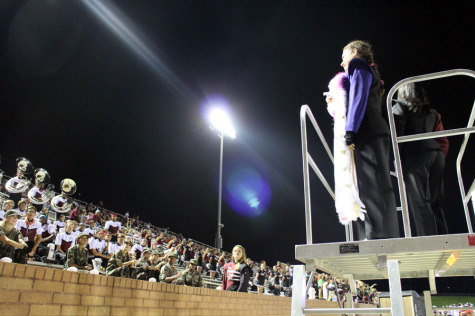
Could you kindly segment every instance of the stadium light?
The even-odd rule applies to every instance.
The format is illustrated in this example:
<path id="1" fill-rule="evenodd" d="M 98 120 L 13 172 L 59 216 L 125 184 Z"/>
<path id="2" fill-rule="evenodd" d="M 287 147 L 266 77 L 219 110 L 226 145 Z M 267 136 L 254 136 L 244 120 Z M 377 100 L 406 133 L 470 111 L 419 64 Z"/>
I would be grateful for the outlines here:
<path id="1" fill-rule="evenodd" d="M 221 230 L 224 226 L 221 222 L 222 202 L 223 162 L 223 158 L 224 136 L 226 135 L 233 139 L 236 137 L 236 132 L 234 128 L 231 123 L 230 119 L 227 113 L 223 110 L 219 108 L 213 108 L 209 113 L 209 117 L 208 117 L 213 129 L 218 130 L 221 142 L 220 151 L 220 160 L 219 183 L 218 212 L 218 217 L 217 230 L 215 242 L 215 246 L 219 252 L 221 250 L 223 241 L 222 242 Z"/>

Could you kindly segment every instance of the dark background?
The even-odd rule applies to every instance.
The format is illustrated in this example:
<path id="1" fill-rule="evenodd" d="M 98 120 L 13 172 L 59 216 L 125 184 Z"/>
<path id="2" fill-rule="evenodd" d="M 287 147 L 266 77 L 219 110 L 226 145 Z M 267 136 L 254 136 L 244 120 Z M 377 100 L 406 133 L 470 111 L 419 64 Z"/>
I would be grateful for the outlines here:
<path id="1" fill-rule="evenodd" d="M 234 244 L 243 244 L 251 258 L 273 264 L 277 260 L 294 262 L 294 245 L 306 243 L 305 232 L 299 113 L 301 104 L 309 104 L 328 141 L 332 139 L 332 122 L 322 95 L 330 79 L 340 70 L 342 48 L 351 40 L 360 39 L 371 42 L 387 89 L 405 77 L 458 68 L 474 69 L 474 31 L 475 1 L 430 2 L 404 1 L 109 1 L 94 2 L 110 11 L 140 42 L 127 43 L 100 18 L 85 1 L 4 1 L 0 1 L 0 70 L 1 134 L 0 141 L 1 167 L 9 176 L 15 173 L 15 159 L 20 156 L 28 157 L 36 166 L 48 169 L 57 188 L 62 178 L 69 177 L 78 183 L 77 198 L 96 203 L 102 199 L 105 207 L 123 214 L 128 211 L 157 226 L 168 226 L 174 231 L 208 244 L 214 244 L 218 197 L 219 137 L 210 130 L 201 106 L 208 95 L 219 94 L 228 100 L 237 134 L 236 140 L 224 139 L 224 182 L 237 164 L 249 165 L 260 173 L 271 189 L 272 200 L 262 215 L 252 218 L 240 216 L 223 199 L 224 249 L 230 251 Z M 446 130 L 466 126 L 474 97 L 474 81 L 467 77 L 456 77 L 426 83 L 433 105 L 442 115 Z M 331 198 L 314 176 L 312 180 L 313 240 L 318 243 L 344 240 L 344 228 L 338 223 Z M 447 159 L 445 211 L 451 234 L 467 231 L 455 173 L 455 160 L 462 137 L 451 137 L 451 153 Z M 332 168 L 314 133 L 310 132 L 312 154 L 332 184 Z M 474 158 L 473 141 L 468 147 L 462 166 L 466 188 L 470 186 L 475 173 L 471 162 Z M 459 292 L 475 292 L 474 278 L 464 278 L 456 282 Z M 450 286 L 440 283 L 440 291 Z"/>

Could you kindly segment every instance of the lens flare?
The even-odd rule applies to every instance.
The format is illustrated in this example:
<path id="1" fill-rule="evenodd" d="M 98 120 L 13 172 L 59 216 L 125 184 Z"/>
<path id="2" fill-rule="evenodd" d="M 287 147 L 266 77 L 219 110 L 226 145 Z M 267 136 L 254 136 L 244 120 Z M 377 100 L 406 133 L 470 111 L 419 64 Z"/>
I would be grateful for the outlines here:
<path id="1" fill-rule="evenodd" d="M 241 216 L 250 217 L 256 217 L 262 215 L 267 209 L 271 200 L 271 189 L 266 181 L 259 171 L 250 166 L 239 166 L 232 169 L 228 178 L 225 189 L 226 189 L 225 196 L 226 200 L 233 210 Z"/>

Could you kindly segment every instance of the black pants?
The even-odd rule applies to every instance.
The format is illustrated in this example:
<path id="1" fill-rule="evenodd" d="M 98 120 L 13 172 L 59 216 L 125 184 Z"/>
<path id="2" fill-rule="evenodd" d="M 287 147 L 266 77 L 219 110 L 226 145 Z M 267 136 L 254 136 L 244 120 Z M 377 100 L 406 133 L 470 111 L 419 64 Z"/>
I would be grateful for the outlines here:
<path id="1" fill-rule="evenodd" d="M 443 199 L 443 180 L 445 164 L 444 154 L 440 151 L 430 151 L 425 153 L 414 156 L 410 156 L 406 153 L 402 159 L 402 166 L 407 196 L 411 226 L 412 236 L 421 236 L 447 234 L 448 230 L 441 204 Z"/>
<path id="2" fill-rule="evenodd" d="M 359 135 L 354 153 L 359 193 L 360 197 L 366 208 L 366 212 L 365 221 L 358 220 L 355 224 L 357 231 L 357 240 L 370 239 L 395 238 L 399 237 L 399 229 L 395 198 L 390 176 L 389 159 L 389 149 L 390 139 L 387 133 L 376 135 Z"/>

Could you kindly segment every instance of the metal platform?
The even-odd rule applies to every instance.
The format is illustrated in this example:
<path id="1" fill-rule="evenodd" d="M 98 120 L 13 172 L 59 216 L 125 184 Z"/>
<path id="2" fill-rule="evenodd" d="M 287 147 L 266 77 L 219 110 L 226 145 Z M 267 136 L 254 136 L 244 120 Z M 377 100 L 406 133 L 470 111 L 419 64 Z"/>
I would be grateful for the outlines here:
<path id="1" fill-rule="evenodd" d="M 400 81 L 389 91 L 387 98 L 388 115 L 395 161 L 395 166 L 401 204 L 401 208 L 405 238 L 362 241 L 353 241 L 352 224 L 345 225 L 346 242 L 314 244 L 312 230 L 312 214 L 309 171 L 311 167 L 332 198 L 336 198 L 334 192 L 308 151 L 306 118 L 310 120 L 329 158 L 333 163 L 333 155 L 308 105 L 302 105 L 300 115 L 303 165 L 306 235 L 306 245 L 296 245 L 295 258 L 306 265 L 294 265 L 294 277 L 292 303 L 292 316 L 300 316 L 304 314 L 326 314 L 337 312 L 344 314 L 360 313 L 375 314 L 390 313 L 394 316 L 404 316 L 400 278 L 417 278 L 428 277 L 430 290 L 424 292 L 426 311 L 426 315 L 432 315 L 430 293 L 436 293 L 435 277 L 460 276 L 475 276 L 475 236 L 470 216 L 468 204 L 475 191 L 475 180 L 466 192 L 461 171 L 461 163 L 470 135 L 475 132 L 475 101 L 472 107 L 468 121 L 467 127 L 449 130 L 397 137 L 392 111 L 393 97 L 398 88 L 404 84 L 461 75 L 475 78 L 475 71 L 464 69 L 456 69 L 447 71 L 407 78 Z M 436 236 L 412 237 L 409 214 L 398 143 L 455 135 L 464 136 L 456 161 L 457 176 L 467 225 L 467 233 L 450 235 Z M 313 309 L 305 308 L 305 300 L 313 279 L 315 269 L 348 279 L 351 290 L 347 297 L 348 307 L 335 309 Z M 391 308 L 373 308 L 357 309 L 353 308 L 352 299 L 356 292 L 354 279 L 364 280 L 379 279 L 389 279 Z M 307 282 L 307 272 L 311 272 Z"/>
<path id="2" fill-rule="evenodd" d="M 389 260 L 398 260 L 399 266 L 400 278 L 413 278 L 449 276 L 475 276 L 475 234 L 454 234 L 456 235 L 432 236 L 376 240 L 303 245 L 296 245 L 295 257 L 308 267 L 314 267 L 327 273 L 342 276 L 350 274 L 356 279 L 362 280 L 381 279 L 388 278 L 385 262 Z"/>

